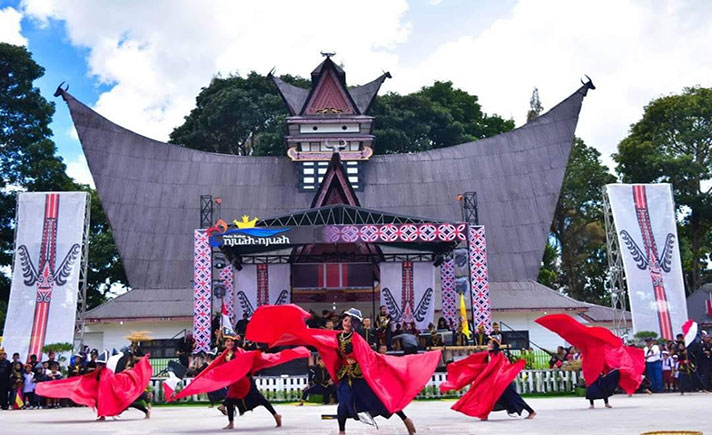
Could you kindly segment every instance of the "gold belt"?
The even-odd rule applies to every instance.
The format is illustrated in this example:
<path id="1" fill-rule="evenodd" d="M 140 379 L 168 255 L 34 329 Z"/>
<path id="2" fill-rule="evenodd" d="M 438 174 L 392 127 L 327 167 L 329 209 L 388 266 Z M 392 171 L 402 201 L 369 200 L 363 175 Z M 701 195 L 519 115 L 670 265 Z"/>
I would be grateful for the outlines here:
<path id="1" fill-rule="evenodd" d="M 339 380 L 343 379 L 346 375 L 350 378 L 363 378 L 363 374 L 361 368 L 359 364 L 355 363 L 356 364 L 346 364 L 340 367 L 337 372 L 337 376 Z"/>

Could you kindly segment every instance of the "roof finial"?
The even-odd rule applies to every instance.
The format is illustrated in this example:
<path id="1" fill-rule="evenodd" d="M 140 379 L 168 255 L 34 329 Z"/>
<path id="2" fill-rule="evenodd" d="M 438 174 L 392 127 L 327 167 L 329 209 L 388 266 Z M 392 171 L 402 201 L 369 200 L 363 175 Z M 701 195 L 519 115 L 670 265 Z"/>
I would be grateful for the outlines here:
<path id="1" fill-rule="evenodd" d="M 336 54 L 336 52 L 327 52 L 323 51 L 319 53 L 328 59 Z"/>

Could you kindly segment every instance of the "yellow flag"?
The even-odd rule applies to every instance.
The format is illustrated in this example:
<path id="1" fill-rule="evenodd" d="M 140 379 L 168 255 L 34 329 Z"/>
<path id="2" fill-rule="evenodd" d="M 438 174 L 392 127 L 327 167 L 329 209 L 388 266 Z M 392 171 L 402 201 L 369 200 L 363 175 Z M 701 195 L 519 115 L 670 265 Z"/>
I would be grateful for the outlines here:
<path id="1" fill-rule="evenodd" d="M 469 327 L 467 320 L 467 312 L 465 302 L 464 294 L 460 294 L 460 312 L 461 316 L 462 332 L 469 338 L 470 338 L 470 334 Z"/>

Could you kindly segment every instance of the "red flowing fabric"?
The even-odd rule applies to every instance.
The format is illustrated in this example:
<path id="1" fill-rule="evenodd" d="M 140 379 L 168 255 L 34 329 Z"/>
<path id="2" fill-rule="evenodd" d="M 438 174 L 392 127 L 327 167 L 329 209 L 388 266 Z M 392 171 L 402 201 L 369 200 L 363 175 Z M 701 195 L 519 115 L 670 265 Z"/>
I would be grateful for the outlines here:
<path id="1" fill-rule="evenodd" d="M 145 391 L 152 375 L 152 368 L 146 355 L 131 369 L 115 374 L 110 370 L 106 368 L 99 369 L 99 371 L 76 377 L 61 380 L 38 383 L 36 390 L 37 394 L 44 397 L 57 398 L 67 398 L 79 404 L 96 408 L 98 416 L 114 416 L 121 413 Z"/>
<path id="2" fill-rule="evenodd" d="M 488 352 L 478 352 L 472 354 L 465 358 L 447 365 L 447 378 L 445 382 L 441 383 L 440 388 L 442 392 L 461 389 L 470 384 L 476 379 L 488 364 L 487 358 Z"/>
<path id="3" fill-rule="evenodd" d="M 255 373 L 263 369 L 282 364 L 295 359 L 306 358 L 311 354 L 304 346 L 271 354 L 264 353 L 260 351 L 245 351 L 239 348 L 235 348 L 234 356 L 232 360 L 225 362 L 227 351 L 224 352 L 192 380 L 183 390 L 167 399 L 167 401 L 177 400 L 192 395 L 215 391 L 227 386 L 231 385 L 228 395 L 232 398 L 243 398 L 249 390 L 249 379 L 246 383 L 238 383 L 243 379 L 247 380 L 246 376 L 251 373 Z"/>
<path id="4" fill-rule="evenodd" d="M 521 360 L 514 364 L 510 363 L 501 352 L 494 356 L 487 362 L 487 352 L 480 352 L 471 355 L 462 360 L 448 365 L 448 376 L 447 381 L 441 384 L 440 388 L 442 392 L 460 389 L 466 385 L 472 383 L 470 389 L 450 408 L 466 415 L 479 418 L 486 418 L 492 410 L 500 397 L 524 367 L 525 361 Z"/>
<path id="5" fill-rule="evenodd" d="M 602 373 L 615 369 L 619 370 L 621 374 L 619 386 L 631 395 L 640 385 L 645 367 L 643 354 L 643 350 L 624 345 L 621 339 L 606 328 L 587 326 L 564 314 L 553 314 L 538 318 L 536 322 L 559 335 L 565 340 L 580 350 L 582 357 L 582 370 L 587 386 L 593 384 Z"/>
<path id="6" fill-rule="evenodd" d="M 39 396 L 51 398 L 67 398 L 78 404 L 93 408 L 95 408 L 98 394 L 99 382 L 97 379 L 97 371 L 83 375 L 60 380 L 41 382 L 37 384 L 35 392 Z M 101 369 L 101 375 L 109 370 Z"/>
<path id="7" fill-rule="evenodd" d="M 97 410 L 99 416 L 115 416 L 121 413 L 145 391 L 150 381 L 152 374 L 152 369 L 147 355 L 142 358 L 133 368 L 115 374 L 109 370 L 104 370 L 101 375 L 98 391 L 98 405 Z"/>
<path id="8" fill-rule="evenodd" d="M 353 351 L 352 357 L 358 362 L 361 367 L 365 380 L 390 413 L 402 410 L 423 388 L 430 379 L 441 358 L 441 351 L 433 351 L 422 354 L 398 357 L 379 354 L 373 351 L 365 340 L 359 334 L 354 334 L 352 339 Z M 305 321 L 311 315 L 296 305 L 285 305 L 273 306 L 263 305 L 256 310 L 247 327 L 246 340 L 267 343 L 271 346 L 284 345 L 302 345 L 315 347 L 324 361 L 326 367 L 333 379 L 337 379 L 336 372 L 343 363 L 338 348 L 338 331 L 307 328 Z"/>

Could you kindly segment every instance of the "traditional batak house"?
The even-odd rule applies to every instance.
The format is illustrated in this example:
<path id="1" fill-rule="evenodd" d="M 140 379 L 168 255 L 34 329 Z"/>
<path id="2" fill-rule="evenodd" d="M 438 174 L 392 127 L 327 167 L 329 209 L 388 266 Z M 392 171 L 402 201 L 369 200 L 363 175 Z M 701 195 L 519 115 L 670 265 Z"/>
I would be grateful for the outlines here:
<path id="1" fill-rule="evenodd" d="M 583 100 L 592 84 L 586 83 L 540 117 L 510 132 L 460 145 L 418 153 L 378 155 L 372 129 L 376 120 L 367 112 L 388 72 L 363 86 L 347 87 L 345 72 L 328 57 L 311 73 L 312 87 L 306 90 L 271 76 L 289 111 L 285 157 L 259 157 L 216 154 L 152 140 L 112 123 L 61 89 L 57 91 L 68 105 L 128 277 L 130 291 L 86 313 L 88 344 L 97 348 L 122 346 L 129 331 L 146 330 L 156 339 L 169 339 L 191 330 L 204 335 L 210 312 L 220 311 L 220 302 L 214 299 L 210 310 L 210 281 L 219 278 L 220 290 L 233 319 L 263 303 L 294 302 L 314 311 L 357 306 L 368 315 L 383 302 L 404 319 L 457 318 L 459 282 L 453 276 L 452 250 L 459 241 L 470 241 L 470 255 L 476 323 L 503 322 L 503 328 L 551 349 L 562 341 L 533 322 L 544 313 L 562 312 L 585 316 L 596 308 L 572 299 L 536 282 Z M 207 195 L 221 198 L 221 216 L 236 224 L 200 232 L 201 197 Z M 463 213 L 463 194 L 476 191 L 477 223 Z M 211 241 L 221 248 L 228 266 L 216 272 L 208 246 Z M 468 220 L 479 233 L 469 233 L 462 221 Z"/>

